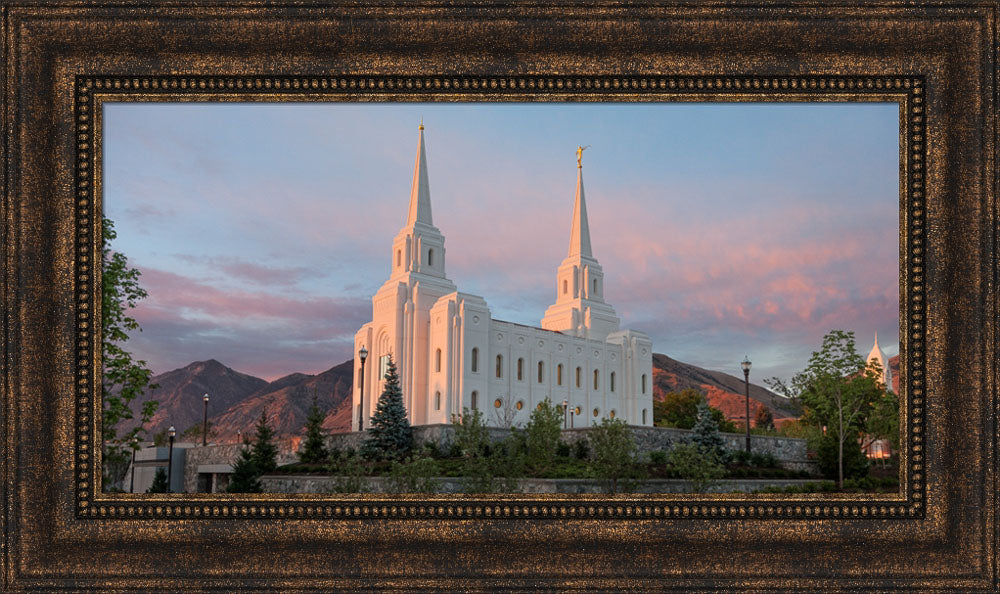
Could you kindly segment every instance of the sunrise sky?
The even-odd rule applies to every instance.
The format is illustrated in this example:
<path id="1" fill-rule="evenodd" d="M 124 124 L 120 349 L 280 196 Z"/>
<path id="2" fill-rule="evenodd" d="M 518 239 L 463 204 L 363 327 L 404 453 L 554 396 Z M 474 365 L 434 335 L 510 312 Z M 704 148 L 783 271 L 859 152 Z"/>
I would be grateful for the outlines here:
<path id="1" fill-rule="evenodd" d="M 495 318 L 536 326 L 555 297 L 555 273 L 568 247 L 576 174 L 575 146 L 588 144 L 583 171 L 594 253 L 605 271 L 605 299 L 616 308 L 623 326 L 650 334 L 655 350 L 685 362 L 741 376 L 739 363 L 746 354 L 753 362 L 751 381 L 798 372 L 829 329 L 854 330 L 863 355 L 870 349 L 875 332 L 888 356 L 898 353 L 898 112 L 896 104 L 453 104 L 206 104 L 110 103 L 104 113 L 104 209 L 119 233 L 113 247 L 127 255 L 149 295 L 133 313 L 144 330 L 130 341 L 130 349 L 159 373 L 212 357 L 237 370 L 270 380 L 292 372 L 318 373 L 350 358 L 355 330 L 371 319 L 371 296 L 388 277 L 392 239 L 405 222 L 420 121 L 423 117 L 434 222 L 445 236 L 447 275 L 463 291 L 484 296 Z"/>

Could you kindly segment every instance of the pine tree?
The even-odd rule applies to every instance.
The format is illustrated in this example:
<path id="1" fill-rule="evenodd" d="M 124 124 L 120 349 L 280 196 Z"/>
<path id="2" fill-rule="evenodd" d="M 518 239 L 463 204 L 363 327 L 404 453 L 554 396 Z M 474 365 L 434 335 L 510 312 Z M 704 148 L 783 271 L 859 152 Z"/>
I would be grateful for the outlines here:
<path id="1" fill-rule="evenodd" d="M 362 447 L 362 452 L 365 457 L 371 459 L 406 459 L 413 447 L 412 429 L 407 419 L 407 415 L 403 400 L 396 367 L 390 355 L 385 376 L 385 386 L 377 404 L 375 413 L 371 418 L 370 428 Z"/>
<path id="2" fill-rule="evenodd" d="M 263 474 L 274 470 L 277 466 L 276 458 L 277 456 L 277 447 L 273 442 L 274 432 L 267 423 L 266 412 L 262 411 L 261 418 L 256 427 L 256 439 L 251 448 L 250 456 L 259 474 Z"/>
<path id="3" fill-rule="evenodd" d="M 259 480 L 260 473 L 257 468 L 253 460 L 252 447 L 243 447 L 239 455 L 233 465 L 233 470 L 226 491 L 230 493 L 258 493 L 262 492 L 262 486 Z"/>
<path id="4" fill-rule="evenodd" d="M 146 493 L 167 493 L 169 489 L 167 478 L 167 474 L 164 467 L 158 467 L 155 473 L 153 481 L 151 485 L 147 490 Z"/>
<path id="5" fill-rule="evenodd" d="M 711 413 L 711 408 L 705 400 L 698 403 L 697 414 L 697 419 L 693 428 L 692 442 L 705 454 L 714 454 L 718 460 L 725 462 L 729 457 L 729 453 L 725 446 L 725 442 L 719 431 L 718 423 Z"/>
<path id="6" fill-rule="evenodd" d="M 310 464 L 320 464 L 325 462 L 328 456 L 322 431 L 322 424 L 324 420 L 324 416 L 318 407 L 316 398 L 314 395 L 309 414 L 306 420 L 305 431 L 305 437 L 303 445 L 298 454 L 300 462 Z"/>

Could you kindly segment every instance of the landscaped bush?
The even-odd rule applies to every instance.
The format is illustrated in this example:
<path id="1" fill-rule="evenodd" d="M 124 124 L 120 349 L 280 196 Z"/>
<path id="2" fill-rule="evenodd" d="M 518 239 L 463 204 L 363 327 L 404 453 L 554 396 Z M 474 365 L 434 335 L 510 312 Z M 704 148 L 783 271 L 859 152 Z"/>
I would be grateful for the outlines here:
<path id="1" fill-rule="evenodd" d="M 668 455 L 668 462 L 678 476 L 691 482 L 694 492 L 702 492 L 725 475 L 725 468 L 711 452 L 707 452 L 694 444 L 681 444 L 675 446 Z"/>
<path id="2" fill-rule="evenodd" d="M 427 457 L 414 457 L 402 463 L 393 461 L 389 475 L 388 490 L 395 493 L 434 493 L 440 488 L 440 481 L 435 479 L 439 474 L 439 466 L 433 458 Z"/>
<path id="3" fill-rule="evenodd" d="M 560 440 L 557 445 L 556 452 L 557 457 L 567 458 L 571 456 L 571 449 L 570 445 Z"/>
<path id="4" fill-rule="evenodd" d="M 663 465 L 667 464 L 668 457 L 667 452 L 660 450 L 656 450 L 649 453 L 650 463 L 656 465 Z"/>
<path id="5" fill-rule="evenodd" d="M 575 442 L 574 447 L 574 457 L 580 460 L 586 460 L 589 456 L 589 441 L 585 438 L 580 438 Z"/>
<path id="6" fill-rule="evenodd" d="M 637 480 L 645 477 L 645 469 L 637 460 L 637 446 L 631 430 L 625 422 L 620 419 L 612 419 L 604 418 L 600 425 L 595 425 L 589 434 L 592 445 L 591 467 L 596 477 L 604 480 L 606 492 L 613 493 L 632 490 Z"/>
<path id="7" fill-rule="evenodd" d="M 867 477 L 869 470 L 869 461 L 856 440 L 848 439 L 844 444 L 844 467 L 843 471 L 846 485 L 846 479 Z M 826 478 L 836 479 L 838 475 L 839 446 L 836 438 L 832 435 L 827 435 L 820 440 L 817 450 L 817 460 L 820 471 Z"/>

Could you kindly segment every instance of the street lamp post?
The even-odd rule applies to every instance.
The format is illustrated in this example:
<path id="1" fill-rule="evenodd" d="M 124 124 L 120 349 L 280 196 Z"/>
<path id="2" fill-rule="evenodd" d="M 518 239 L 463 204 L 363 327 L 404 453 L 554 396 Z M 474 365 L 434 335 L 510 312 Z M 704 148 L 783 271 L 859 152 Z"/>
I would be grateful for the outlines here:
<path id="1" fill-rule="evenodd" d="M 751 367 L 751 363 L 746 356 L 741 363 L 745 378 L 745 395 L 746 417 L 746 451 L 749 455 L 751 451 L 750 421 L 749 416 L 749 374 Z"/>
<path id="2" fill-rule="evenodd" d="M 172 476 L 172 455 L 173 447 L 176 431 L 174 426 L 170 426 L 168 430 L 169 442 L 168 450 L 167 487 L 167 491 L 168 493 L 172 492 L 171 486 Z"/>
<path id="3" fill-rule="evenodd" d="M 564 421 L 564 429 L 568 428 L 568 401 L 564 399 L 563 403 Z"/>
<path id="4" fill-rule="evenodd" d="M 570 428 L 574 428 L 574 410 L 570 408 L 569 416 L 570 414 Z"/>
<path id="5" fill-rule="evenodd" d="M 360 385 L 359 425 L 358 426 L 359 432 L 363 430 L 364 402 L 364 374 L 365 362 L 368 355 L 368 350 L 363 345 L 359 351 L 359 355 L 361 362 L 360 377 L 359 381 Z"/>
<path id="6" fill-rule="evenodd" d="M 209 398 L 210 400 L 209 394 L 205 393 L 203 397 L 204 406 L 203 429 L 203 447 L 207 445 L 208 422 L 207 418 L 208 408 Z"/>
<path id="7" fill-rule="evenodd" d="M 129 492 L 131 493 L 134 492 L 134 485 L 135 463 L 135 458 L 138 441 L 137 437 L 133 437 L 131 441 L 132 446 L 131 467 L 130 488 Z"/>

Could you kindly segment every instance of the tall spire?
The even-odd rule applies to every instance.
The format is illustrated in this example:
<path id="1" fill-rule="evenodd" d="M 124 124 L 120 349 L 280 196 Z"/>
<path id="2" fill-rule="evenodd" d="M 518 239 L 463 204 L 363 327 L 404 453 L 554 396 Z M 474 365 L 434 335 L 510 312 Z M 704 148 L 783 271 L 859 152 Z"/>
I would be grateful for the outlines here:
<path id="1" fill-rule="evenodd" d="M 433 226 L 429 187 L 423 132 L 424 128 L 421 118 L 421 123 L 419 127 L 419 138 L 408 213 L 407 226 L 411 226 L 417 222 L 422 222 Z"/>
<path id="2" fill-rule="evenodd" d="M 588 218 L 586 207 L 584 188 L 582 178 L 582 167 L 581 158 L 583 147 L 579 147 L 577 151 L 578 157 L 578 175 L 570 241 L 568 257 L 578 256 L 592 258 L 592 254 Z"/>

